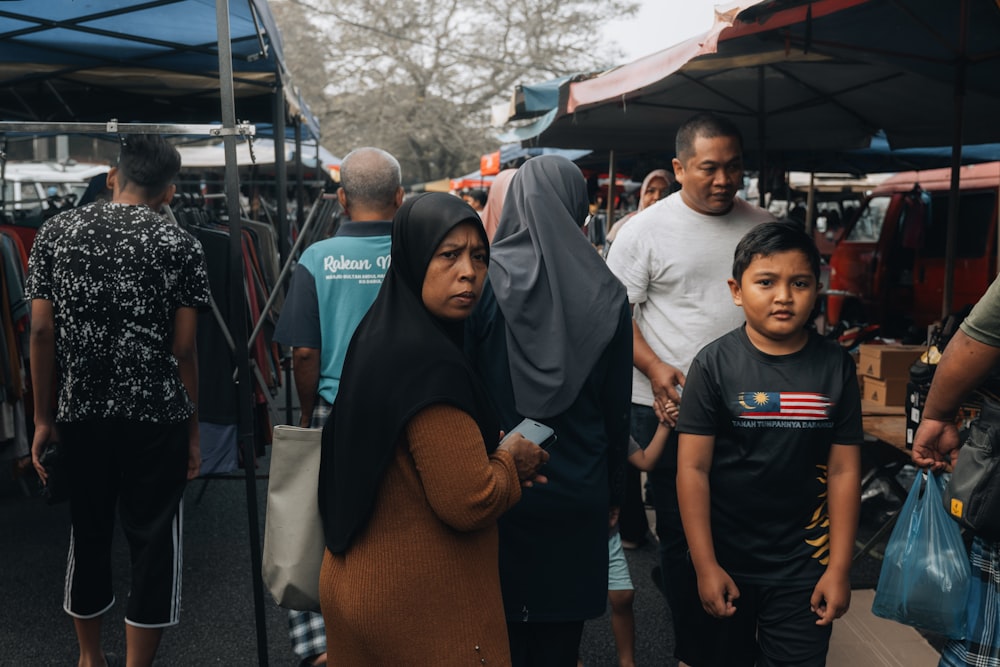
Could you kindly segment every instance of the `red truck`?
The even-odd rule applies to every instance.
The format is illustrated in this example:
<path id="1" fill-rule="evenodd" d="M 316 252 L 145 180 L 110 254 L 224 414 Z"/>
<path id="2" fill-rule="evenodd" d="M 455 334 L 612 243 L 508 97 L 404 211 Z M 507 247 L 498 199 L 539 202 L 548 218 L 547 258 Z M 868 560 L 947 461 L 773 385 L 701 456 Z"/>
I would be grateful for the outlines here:
<path id="1" fill-rule="evenodd" d="M 829 282 L 826 292 L 826 318 L 829 326 L 843 321 L 849 324 L 865 322 L 880 324 L 884 335 L 901 335 L 910 327 L 924 328 L 940 318 L 943 299 L 945 248 L 951 169 L 936 169 L 895 174 L 875 189 L 852 219 L 831 256 Z M 1000 188 L 1000 161 L 961 167 L 958 245 L 953 296 L 953 310 L 957 311 L 979 299 L 997 274 L 997 205 Z"/>

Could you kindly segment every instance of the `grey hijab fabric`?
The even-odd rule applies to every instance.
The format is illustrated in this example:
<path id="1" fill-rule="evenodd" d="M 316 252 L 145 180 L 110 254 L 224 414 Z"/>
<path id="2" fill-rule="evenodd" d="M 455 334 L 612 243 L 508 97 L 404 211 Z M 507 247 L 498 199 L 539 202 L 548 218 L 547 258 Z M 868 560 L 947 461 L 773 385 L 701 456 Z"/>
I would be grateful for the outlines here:
<path id="1" fill-rule="evenodd" d="M 506 337 L 516 410 L 522 415 L 541 419 L 562 413 L 572 404 L 601 354 L 616 332 L 621 307 L 626 297 L 625 290 L 580 230 L 588 210 L 586 182 L 578 167 L 562 156 L 545 155 L 528 160 L 513 176 L 491 250 L 489 278 L 507 325 Z"/>

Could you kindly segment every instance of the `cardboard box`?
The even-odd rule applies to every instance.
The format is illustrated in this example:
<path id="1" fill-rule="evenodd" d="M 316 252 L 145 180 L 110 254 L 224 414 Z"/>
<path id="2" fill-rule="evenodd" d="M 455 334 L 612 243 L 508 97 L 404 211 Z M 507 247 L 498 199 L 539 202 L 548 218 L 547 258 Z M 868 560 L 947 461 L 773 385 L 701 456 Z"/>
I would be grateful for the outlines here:
<path id="1" fill-rule="evenodd" d="M 887 345 L 861 344 L 858 368 L 859 374 L 877 379 L 900 378 L 909 379 L 909 368 L 927 348 L 922 345 Z"/>
<path id="2" fill-rule="evenodd" d="M 908 382 L 906 378 L 897 378 L 881 379 L 864 376 L 862 395 L 864 399 L 881 406 L 904 406 L 906 399 Z"/>

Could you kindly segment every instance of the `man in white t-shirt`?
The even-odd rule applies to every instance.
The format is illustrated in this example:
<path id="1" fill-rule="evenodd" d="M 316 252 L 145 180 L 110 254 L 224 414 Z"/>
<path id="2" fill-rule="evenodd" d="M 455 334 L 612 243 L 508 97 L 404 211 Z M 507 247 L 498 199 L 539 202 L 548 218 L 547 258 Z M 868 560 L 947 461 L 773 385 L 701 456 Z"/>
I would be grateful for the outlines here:
<path id="1" fill-rule="evenodd" d="M 743 184 L 742 138 L 737 127 L 727 119 L 703 112 L 686 121 L 678 130 L 673 170 L 681 190 L 641 211 L 620 232 L 608 255 L 608 266 L 626 287 L 633 314 L 632 436 L 639 442 L 649 442 L 658 422 L 653 409 L 654 401 L 665 407 L 668 399 L 679 403 L 685 375 L 697 350 L 743 323 L 743 313 L 732 301 L 727 284 L 736 244 L 749 229 L 773 218 L 769 213 L 735 196 Z M 656 531 L 660 541 L 661 572 L 668 605 L 681 594 L 684 586 L 697 586 L 686 557 L 686 548 L 676 497 L 676 437 L 673 433 L 658 467 L 648 476 L 657 514 Z M 684 632 L 683 619 L 674 618 L 675 633 Z"/>

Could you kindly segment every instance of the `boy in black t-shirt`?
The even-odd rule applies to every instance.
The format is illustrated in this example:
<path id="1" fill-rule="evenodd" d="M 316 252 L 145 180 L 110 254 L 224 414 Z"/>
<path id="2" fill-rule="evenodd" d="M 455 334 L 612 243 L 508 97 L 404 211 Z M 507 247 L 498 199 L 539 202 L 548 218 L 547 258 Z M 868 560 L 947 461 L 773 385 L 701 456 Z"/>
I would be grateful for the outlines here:
<path id="1" fill-rule="evenodd" d="M 807 328 L 818 295 L 820 258 L 813 240 L 785 223 L 763 223 L 746 234 L 736 248 L 730 287 L 734 303 L 744 309 L 746 324 L 711 343 L 698 353 L 688 374 L 679 417 L 678 498 L 694 576 L 684 598 L 685 608 L 677 611 L 690 627 L 678 637 L 676 655 L 683 663 L 695 666 L 824 665 L 833 620 L 845 614 L 850 600 L 849 572 L 860 504 L 860 445 L 863 441 L 859 391 L 853 362 L 843 349 Z"/>

